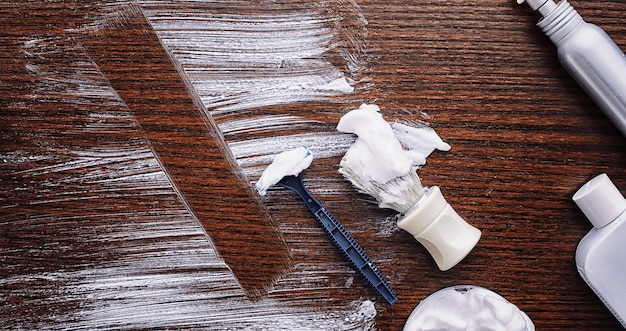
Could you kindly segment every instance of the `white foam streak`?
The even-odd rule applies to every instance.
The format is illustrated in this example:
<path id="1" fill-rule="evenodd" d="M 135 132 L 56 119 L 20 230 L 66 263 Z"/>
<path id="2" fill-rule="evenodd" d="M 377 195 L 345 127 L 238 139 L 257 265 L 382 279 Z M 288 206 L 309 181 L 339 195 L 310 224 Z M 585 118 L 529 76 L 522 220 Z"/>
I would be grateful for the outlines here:
<path id="1" fill-rule="evenodd" d="M 272 156 L 286 150 L 290 150 L 302 146 L 306 146 L 318 158 L 327 158 L 342 155 L 349 147 L 354 142 L 354 138 L 346 135 L 335 132 L 331 133 L 325 132 L 319 133 L 310 133 L 296 134 L 288 136 L 281 136 L 240 141 L 228 144 L 236 158 L 238 163 L 244 170 L 245 175 L 251 178 L 257 178 L 261 175 L 262 169 L 272 162 Z"/>
<path id="2" fill-rule="evenodd" d="M 301 116 L 287 115 L 274 115 L 254 116 L 250 116 L 242 119 L 234 119 L 221 124 L 221 132 L 226 136 L 242 134 L 259 133 L 286 130 L 290 130 L 308 128 L 309 125 L 322 123 L 320 121 L 310 120 Z"/>
<path id="3" fill-rule="evenodd" d="M 50 108 L 49 103 L 62 104 L 73 119 L 64 123 L 65 114 L 46 113 L 44 118 L 59 119 L 49 125 L 56 130 L 30 133 L 33 149 L 12 151 L 0 155 L 2 162 L 23 171 L 11 174 L 21 181 L 14 191 L 0 190 L 8 215 L 0 223 L 4 232 L 20 227 L 34 231 L 14 233 L 21 243 L 0 253 L 13 269 L 10 276 L 0 279 L 5 294 L 20 301 L 6 301 L 4 308 L 23 311 L 22 304 L 37 310 L 28 316 L 33 320 L 16 320 L 7 315 L 0 317 L 1 324 L 19 329 L 178 329 L 183 328 L 236 330 L 373 330 L 376 311 L 372 301 L 362 300 L 340 304 L 328 297 L 334 288 L 350 287 L 331 283 L 328 278 L 353 277 L 339 265 L 298 264 L 268 290 L 268 296 L 258 301 L 249 300 L 205 233 L 175 191 L 130 112 L 84 49 L 72 38 L 50 36 L 24 41 L 22 49 L 34 88 L 28 98 L 45 106 L 24 114 L 30 120 L 39 120 L 36 113 Z M 311 128 L 321 123 L 298 115 L 257 113 L 254 118 L 230 117 L 263 106 L 324 100 L 352 91 L 348 78 L 326 57 L 341 40 L 336 31 L 341 17 L 332 17 L 322 4 L 305 3 L 276 11 L 264 9 L 266 13 L 237 14 L 212 13 L 218 2 L 190 1 L 196 9 L 187 12 L 172 1 L 139 2 L 162 41 L 180 64 L 211 115 L 215 116 L 238 162 L 246 171 L 261 174 L 255 170 L 280 148 L 305 144 L 319 157 L 338 156 L 354 139 L 330 130 L 294 135 L 270 135 L 286 129 Z M 124 22 L 124 1 L 106 5 L 105 16 L 88 26 L 68 30 L 68 34 L 97 31 Z M 329 4 L 359 17 L 360 13 L 354 2 Z M 46 260 L 69 258 L 62 269 L 47 270 Z M 358 71 L 358 55 L 344 53 L 347 67 Z M 287 235 L 295 236 L 306 226 L 283 223 Z M 10 208 L 25 200 L 31 203 L 21 214 L 12 214 Z M 294 239 L 293 255 L 313 248 Z M 314 225 L 306 230 L 317 233 L 322 243 L 328 239 Z M 220 3 L 237 13 L 241 3 Z M 135 140 L 120 139 L 135 132 Z"/>
<path id="4" fill-rule="evenodd" d="M 213 116 L 252 108 L 298 102 L 322 100 L 353 91 L 343 73 L 327 60 L 325 56 L 338 40 L 332 25 L 342 18 L 328 17 L 325 13 L 304 7 L 279 11 L 275 13 L 239 14 L 212 13 L 209 6 L 206 11 L 186 12 L 173 12 L 169 7 L 167 11 L 152 3 L 145 3 L 147 16 L 162 41 L 185 71 L 202 100 Z"/>

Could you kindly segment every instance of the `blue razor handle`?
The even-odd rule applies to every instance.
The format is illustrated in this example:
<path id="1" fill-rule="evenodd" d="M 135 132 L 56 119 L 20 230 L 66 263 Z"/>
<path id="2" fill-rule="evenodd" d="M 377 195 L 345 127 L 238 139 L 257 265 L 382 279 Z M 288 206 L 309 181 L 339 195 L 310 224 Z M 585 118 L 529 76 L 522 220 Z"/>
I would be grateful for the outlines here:
<path id="1" fill-rule="evenodd" d="M 392 305 L 398 301 L 397 297 L 386 280 L 365 252 L 345 228 L 318 202 L 310 193 L 303 184 L 301 175 L 296 176 L 284 176 L 276 185 L 290 189 L 299 194 L 311 212 L 331 237 L 336 245 L 350 261 L 358 272 L 385 298 L 388 303 Z"/>

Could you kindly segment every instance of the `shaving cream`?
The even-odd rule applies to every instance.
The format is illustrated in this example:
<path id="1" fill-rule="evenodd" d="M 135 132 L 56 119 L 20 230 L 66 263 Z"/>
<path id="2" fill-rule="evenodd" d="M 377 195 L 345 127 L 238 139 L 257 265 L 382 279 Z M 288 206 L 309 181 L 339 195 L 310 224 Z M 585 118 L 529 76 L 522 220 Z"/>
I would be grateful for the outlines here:
<path id="1" fill-rule="evenodd" d="M 362 104 L 360 107 L 342 116 L 337 126 L 337 131 L 356 134 L 358 138 L 345 155 L 341 162 L 357 172 L 356 174 L 365 182 L 372 180 L 381 183 L 385 183 L 395 178 L 406 174 L 425 163 L 426 157 L 436 149 L 447 151 L 451 148 L 447 143 L 443 142 L 433 129 L 427 127 L 417 128 L 398 123 L 390 124 L 384 120 L 377 105 L 373 104 Z"/>
<path id="2" fill-rule="evenodd" d="M 420 166 L 426 164 L 426 157 L 432 153 L 435 149 L 443 151 L 449 151 L 452 147 L 443 141 L 433 129 L 427 126 L 415 127 L 395 122 L 390 124 L 396 137 L 408 155 L 413 161 L 413 166 Z"/>
<path id="3" fill-rule="evenodd" d="M 421 302 L 410 315 L 404 327 L 403 331 L 434 331 L 438 330 L 455 331 L 494 331 L 498 330 L 507 331 L 535 331 L 534 325 L 528 316 L 517 307 L 493 291 L 477 286 L 453 286 L 435 292 Z"/>
<path id="4" fill-rule="evenodd" d="M 276 155 L 271 163 L 263 172 L 260 178 L 256 184 L 256 188 L 260 195 L 265 195 L 267 190 L 272 186 L 279 182 L 284 176 L 297 176 L 305 169 L 309 167 L 312 162 L 313 156 L 310 150 L 304 147 L 300 147 L 298 148 L 282 152 Z"/>
<path id="5" fill-rule="evenodd" d="M 337 131 L 356 134 L 358 138 L 345 155 L 341 162 L 350 166 L 363 182 L 375 181 L 381 183 L 385 183 L 397 177 L 403 176 L 411 170 L 413 162 L 402 148 L 392 129 L 382 116 L 377 105 L 362 104 L 359 108 L 342 116 L 337 126 Z"/>
<path id="6" fill-rule="evenodd" d="M 354 185 L 361 191 L 377 198 L 380 208 L 391 208 L 404 213 L 409 208 L 424 194 L 415 170 L 426 162 L 426 157 L 436 149 L 449 150 L 450 146 L 441 140 L 434 130 L 428 127 L 413 127 L 398 123 L 389 124 L 382 116 L 379 107 L 374 104 L 363 104 L 358 108 L 342 116 L 337 126 L 337 131 L 356 134 L 358 138 L 348 150 L 341 161 L 339 172 L 351 180 Z M 397 179 L 407 175 L 413 178 L 407 181 L 398 181 Z M 393 185 L 386 185 L 383 191 L 380 186 L 391 182 L 394 179 Z M 407 194 L 407 190 L 414 191 L 413 194 Z M 399 209 L 395 206 L 404 206 Z"/>

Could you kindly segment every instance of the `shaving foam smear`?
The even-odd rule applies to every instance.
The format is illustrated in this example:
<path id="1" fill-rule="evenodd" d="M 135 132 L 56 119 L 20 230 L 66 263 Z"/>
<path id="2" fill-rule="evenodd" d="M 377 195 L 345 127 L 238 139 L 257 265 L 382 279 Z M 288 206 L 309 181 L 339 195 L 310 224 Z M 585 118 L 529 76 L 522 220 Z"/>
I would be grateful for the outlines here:
<path id="1" fill-rule="evenodd" d="M 337 126 L 340 132 L 357 134 L 358 138 L 346 153 L 341 161 L 339 171 L 360 191 L 376 198 L 380 208 L 390 208 L 404 214 L 419 201 L 424 194 L 424 190 L 416 173 L 417 169 L 426 162 L 426 157 L 436 150 L 449 151 L 451 146 L 441 140 L 435 131 L 428 127 L 412 127 L 404 124 L 396 123 L 390 124 L 384 120 L 377 105 L 371 104 L 362 104 L 359 108 L 348 113 L 341 118 Z"/>
<path id="2" fill-rule="evenodd" d="M 265 195 L 269 188 L 279 182 L 284 176 L 296 176 L 311 165 L 313 158 L 311 151 L 304 147 L 300 147 L 298 148 L 282 152 L 276 155 L 271 163 L 263 172 L 255 186 L 260 195 Z"/>

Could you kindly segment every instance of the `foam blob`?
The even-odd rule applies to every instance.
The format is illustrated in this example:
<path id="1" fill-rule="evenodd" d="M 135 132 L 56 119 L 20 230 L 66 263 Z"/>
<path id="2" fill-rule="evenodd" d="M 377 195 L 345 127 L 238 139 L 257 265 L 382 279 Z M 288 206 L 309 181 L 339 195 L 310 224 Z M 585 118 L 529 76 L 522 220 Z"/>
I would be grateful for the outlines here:
<path id="1" fill-rule="evenodd" d="M 300 147 L 298 148 L 282 152 L 275 156 L 272 163 L 264 170 L 260 178 L 257 182 L 255 186 L 260 195 L 265 195 L 268 189 L 280 181 L 283 177 L 291 175 L 296 176 L 309 167 L 312 162 L 313 156 L 310 150 L 304 147 Z"/>

